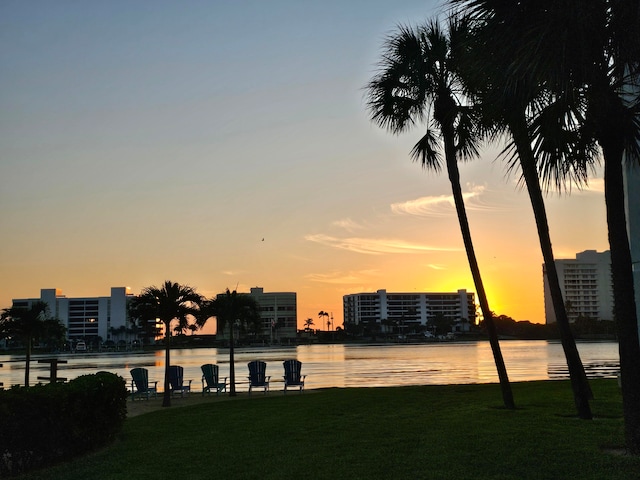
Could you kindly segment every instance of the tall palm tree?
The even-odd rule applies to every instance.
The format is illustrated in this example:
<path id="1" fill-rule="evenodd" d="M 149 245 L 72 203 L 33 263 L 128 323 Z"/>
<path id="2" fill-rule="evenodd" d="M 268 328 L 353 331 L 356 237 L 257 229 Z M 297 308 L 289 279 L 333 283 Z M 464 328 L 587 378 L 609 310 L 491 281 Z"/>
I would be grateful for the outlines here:
<path id="1" fill-rule="evenodd" d="M 552 128 L 546 126 L 543 132 L 540 124 L 559 108 L 557 101 L 552 101 L 548 91 L 525 77 L 519 80 L 516 89 L 509 85 L 510 78 L 505 76 L 510 59 L 500 54 L 503 45 L 492 28 L 477 24 L 460 53 L 460 73 L 468 92 L 482 111 L 484 121 L 494 137 L 508 132 L 512 141 L 503 152 L 510 162 L 510 169 L 520 168 L 532 206 L 552 301 L 571 380 L 577 412 L 580 417 L 586 419 L 592 418 L 589 402 L 592 396 L 585 372 L 569 323 L 554 258 L 545 206 L 539 174 L 545 187 L 552 185 L 562 188 L 567 182 L 585 183 L 590 162 L 582 156 L 577 161 L 558 138 L 565 140 L 576 138 L 569 125 L 554 125 L 553 133 L 556 140 L 551 141 Z M 561 169 L 558 159 L 564 159 Z"/>
<path id="2" fill-rule="evenodd" d="M 473 134 L 475 122 L 473 109 L 462 103 L 459 81 L 456 73 L 455 56 L 459 44 L 464 40 L 467 24 L 464 19 L 451 18 L 447 35 L 436 21 L 420 27 L 399 26 L 397 33 L 387 38 L 379 73 L 368 83 L 368 104 L 373 121 L 395 133 L 403 132 L 419 122 L 427 121 L 427 132 L 412 149 L 413 158 L 421 161 L 423 167 L 437 171 L 441 170 L 440 142 L 444 143 L 444 158 L 467 256 L 484 319 L 488 329 L 491 346 L 500 382 L 504 404 L 508 408 L 515 408 L 513 396 L 492 315 L 486 295 L 474 249 L 460 183 L 458 160 L 477 156 L 477 141 Z"/>
<path id="3" fill-rule="evenodd" d="M 318 316 L 321 320 L 322 319 L 325 317 L 327 318 L 328 331 L 330 326 L 329 313 L 324 311 L 320 311 L 318 314 Z M 321 324 L 322 326 L 322 323 Z"/>
<path id="4" fill-rule="evenodd" d="M 34 340 L 47 335 L 58 337 L 64 333 L 64 327 L 59 320 L 51 317 L 48 305 L 42 301 L 36 301 L 28 307 L 15 307 L 5 308 L 0 316 L 0 338 L 17 338 L 23 343 L 26 349 L 25 368 L 25 374 L 24 381 L 25 387 L 29 387 L 30 367 L 30 363 L 32 351 L 32 345 Z"/>
<path id="5" fill-rule="evenodd" d="M 169 281 L 165 281 L 161 287 L 151 286 L 144 289 L 140 295 L 131 300 L 129 307 L 130 316 L 143 322 L 154 322 L 158 320 L 164 324 L 165 338 L 165 362 L 163 407 L 171 407 L 171 396 L 169 378 L 171 335 L 172 330 L 171 323 L 176 320 L 179 326 L 187 328 L 190 319 L 195 319 L 198 314 L 200 306 L 203 300 L 194 288 Z"/>
<path id="6" fill-rule="evenodd" d="M 524 78 L 544 86 L 568 107 L 549 119 L 543 126 L 570 119 L 578 123 L 579 140 L 576 144 L 576 152 L 591 154 L 593 142 L 599 147 L 604 161 L 605 198 L 613 285 L 615 318 L 618 331 L 627 448 L 634 454 L 640 454 L 640 345 L 638 339 L 638 322 L 633 286 L 633 273 L 626 220 L 623 173 L 624 160 L 640 164 L 640 11 L 637 0 L 532 0 L 517 2 L 500 2 L 493 0 L 455 0 L 483 22 L 491 26 L 501 40 L 503 53 L 512 59 L 507 71 L 512 89 Z"/>
<path id="7" fill-rule="evenodd" d="M 260 307 L 255 298 L 247 294 L 238 294 L 236 290 L 230 291 L 228 288 L 225 293 L 221 294 L 210 300 L 206 301 L 197 319 L 197 323 L 201 328 L 205 325 L 209 318 L 216 317 L 217 321 L 217 331 L 221 333 L 227 327 L 229 328 L 230 348 L 229 352 L 230 356 L 229 374 L 230 380 L 229 396 L 236 396 L 235 382 L 234 329 L 237 326 L 240 332 L 247 330 L 250 331 L 256 331 L 258 326 L 261 324 Z"/>

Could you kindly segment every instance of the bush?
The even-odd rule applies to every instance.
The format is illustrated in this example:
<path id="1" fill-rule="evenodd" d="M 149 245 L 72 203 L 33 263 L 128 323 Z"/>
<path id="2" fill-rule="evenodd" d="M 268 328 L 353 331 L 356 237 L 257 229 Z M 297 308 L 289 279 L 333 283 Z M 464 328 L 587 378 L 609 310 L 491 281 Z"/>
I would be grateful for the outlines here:
<path id="1" fill-rule="evenodd" d="M 69 382 L 28 387 L 16 387 L 0 392 L 0 463 L 0 476 L 15 474 L 71 458 L 106 444 L 114 438 L 126 418 L 126 401 L 128 393 L 124 379 L 108 372 L 99 372 L 98 374 L 81 376 Z"/>

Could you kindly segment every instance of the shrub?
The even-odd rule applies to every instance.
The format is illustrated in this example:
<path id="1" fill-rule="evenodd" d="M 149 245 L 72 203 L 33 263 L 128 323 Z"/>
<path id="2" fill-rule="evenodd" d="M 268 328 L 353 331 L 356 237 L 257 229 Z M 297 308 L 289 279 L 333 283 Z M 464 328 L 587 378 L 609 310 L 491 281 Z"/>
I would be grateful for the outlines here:
<path id="1" fill-rule="evenodd" d="M 15 474 L 70 458 L 102 446 L 112 440 L 120 429 L 126 417 L 126 401 L 128 393 L 124 379 L 108 372 L 99 372 L 98 374 L 81 376 L 69 382 L 28 387 L 14 387 L 0 393 L 0 476 Z"/>

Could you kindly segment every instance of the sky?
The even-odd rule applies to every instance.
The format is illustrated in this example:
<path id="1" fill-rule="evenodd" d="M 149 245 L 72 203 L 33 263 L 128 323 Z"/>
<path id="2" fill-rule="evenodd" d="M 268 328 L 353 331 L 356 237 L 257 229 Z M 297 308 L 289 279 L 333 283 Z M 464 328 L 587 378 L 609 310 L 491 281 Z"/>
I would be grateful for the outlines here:
<path id="1" fill-rule="evenodd" d="M 365 84 L 375 74 L 383 42 L 398 24 L 417 24 L 445 12 L 440 1 L 329 0 L 311 3 L 287 0 L 222 2 L 210 1 L 42 1 L 2 0 L 0 8 L 0 308 L 10 307 L 12 298 L 39 298 L 41 288 L 59 288 L 67 297 L 110 296 L 110 287 L 129 286 L 133 293 L 168 280 L 188 285 L 209 298 L 229 288 L 244 292 L 259 285 L 266 292 L 297 291 L 299 327 L 309 317 L 319 326 L 318 311 L 331 312 L 336 325 L 342 324 L 342 295 L 385 289 L 390 292 L 449 292 L 465 289 L 475 293 L 446 175 L 425 171 L 410 159 L 409 151 L 422 134 L 419 127 L 396 136 L 371 123 L 366 107 Z M 491 310 L 521 320 L 544 323 L 542 258 L 527 192 L 498 156 L 501 145 L 487 145 L 479 159 L 459 166 L 472 234 Z M 601 170 L 597 170 L 587 188 L 546 197 L 555 258 L 574 258 L 578 251 L 608 249 Z"/>

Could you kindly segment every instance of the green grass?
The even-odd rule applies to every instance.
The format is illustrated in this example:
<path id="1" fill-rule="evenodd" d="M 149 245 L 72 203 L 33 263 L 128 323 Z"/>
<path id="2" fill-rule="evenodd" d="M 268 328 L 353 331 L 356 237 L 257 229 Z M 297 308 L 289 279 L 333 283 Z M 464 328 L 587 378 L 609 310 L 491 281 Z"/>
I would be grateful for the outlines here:
<path id="1" fill-rule="evenodd" d="M 620 394 L 615 380 L 592 380 L 595 397 L 592 406 L 595 418 L 592 422 L 576 419 L 569 384 L 565 381 L 518 383 L 513 388 L 518 410 L 503 410 L 498 385 L 431 386 L 364 389 L 335 389 L 297 394 L 243 397 L 180 408 L 171 408 L 128 419 L 118 440 L 106 449 L 83 458 L 23 477 L 33 479 L 121 479 L 125 478 L 252 479 L 456 479 L 581 479 L 624 480 L 640 478 L 640 459 L 611 453 L 609 449 L 622 447 L 623 435 Z"/>

